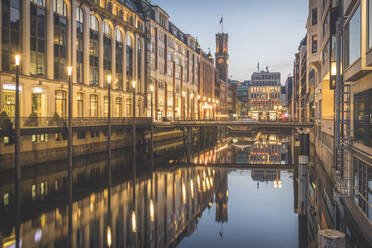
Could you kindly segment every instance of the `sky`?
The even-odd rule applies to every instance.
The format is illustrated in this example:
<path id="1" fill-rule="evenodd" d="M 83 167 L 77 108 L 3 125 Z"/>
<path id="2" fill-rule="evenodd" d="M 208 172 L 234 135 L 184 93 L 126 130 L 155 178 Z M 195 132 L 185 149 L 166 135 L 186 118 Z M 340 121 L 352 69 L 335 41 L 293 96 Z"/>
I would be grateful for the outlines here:
<path id="1" fill-rule="evenodd" d="M 158 5 L 164 9 L 170 16 L 170 21 L 178 27 L 185 33 L 190 34 L 197 38 L 202 49 L 207 52 L 209 47 L 214 55 L 215 51 L 215 34 L 221 31 L 221 25 L 218 24 L 223 14 L 224 24 L 224 32 L 229 33 L 229 52 L 230 58 L 229 75 L 231 79 L 238 80 L 250 80 L 251 74 L 257 70 L 257 63 L 260 62 L 260 69 L 265 69 L 267 65 L 270 71 L 276 71 L 281 72 L 282 83 L 284 83 L 288 75 L 293 73 L 293 67 L 294 55 L 297 51 L 300 41 L 306 36 L 306 23 L 308 12 L 308 0 L 151 0 L 152 5 Z"/>

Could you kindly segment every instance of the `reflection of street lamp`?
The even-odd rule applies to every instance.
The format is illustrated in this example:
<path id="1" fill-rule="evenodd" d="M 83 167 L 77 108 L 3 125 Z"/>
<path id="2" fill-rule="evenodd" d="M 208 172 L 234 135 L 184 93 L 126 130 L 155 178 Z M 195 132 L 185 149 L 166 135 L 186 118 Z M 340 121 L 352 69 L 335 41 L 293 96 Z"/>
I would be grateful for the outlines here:
<path id="1" fill-rule="evenodd" d="M 135 211 L 132 211 L 131 220 L 132 218 L 132 232 L 136 233 L 136 216 Z"/>
<path id="2" fill-rule="evenodd" d="M 20 166 L 19 162 L 20 150 L 20 113 L 19 92 L 19 73 L 20 59 L 20 55 L 15 55 L 16 73 L 16 92 L 15 113 L 15 159 L 16 177 L 17 181 L 21 179 Z"/>
<path id="3" fill-rule="evenodd" d="M 182 92 L 183 100 L 183 120 L 186 120 L 185 107 L 185 100 L 186 92 L 184 91 Z"/>
<path id="4" fill-rule="evenodd" d="M 110 226 L 107 226 L 107 246 L 110 247 L 111 247 L 112 243 L 112 239 L 111 228 Z"/>

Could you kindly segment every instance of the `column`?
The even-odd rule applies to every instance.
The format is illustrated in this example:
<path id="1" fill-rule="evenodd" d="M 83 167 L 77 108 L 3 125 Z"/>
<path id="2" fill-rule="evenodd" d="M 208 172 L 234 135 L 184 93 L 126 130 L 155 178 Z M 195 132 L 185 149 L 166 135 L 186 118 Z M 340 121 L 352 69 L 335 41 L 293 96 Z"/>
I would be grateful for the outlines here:
<path id="1" fill-rule="evenodd" d="M 76 44 L 74 44 L 74 42 L 76 39 L 76 8 L 77 8 L 75 0 L 72 0 L 70 4 L 72 4 L 72 13 L 69 19 L 69 25 L 68 23 L 69 29 L 69 38 L 68 36 L 69 44 L 69 61 L 70 61 L 69 65 L 71 65 L 73 70 L 72 73 L 72 82 L 76 82 Z M 72 26 L 71 24 L 72 21 Z M 71 30 L 72 28 L 72 32 Z"/>
<path id="2" fill-rule="evenodd" d="M 22 10 L 21 27 L 21 33 L 22 39 L 21 37 L 22 42 L 21 51 L 22 55 L 21 60 L 21 65 L 22 63 L 21 70 L 22 74 L 27 75 L 31 74 L 30 73 L 30 1 L 28 0 L 22 0 L 22 5 L 21 12 Z"/>
<path id="3" fill-rule="evenodd" d="M 46 74 L 48 79 L 54 79 L 54 10 L 53 5 L 54 7 L 54 1 L 47 1 L 47 8 L 46 21 L 47 25 L 46 40 L 46 56 L 47 54 L 46 61 Z"/>
<path id="4" fill-rule="evenodd" d="M 103 19 L 101 19 L 99 25 L 99 86 L 102 87 L 103 87 L 104 77 L 104 66 L 103 59 L 104 53 L 103 36 L 103 29 L 104 23 Z"/>
<path id="5" fill-rule="evenodd" d="M 0 72 L 2 69 L 2 18 L 0 18 Z M 2 3 L 0 3 L 0 13 L 2 13 Z M 0 104 L 0 108 L 3 109 L 1 105 L 1 102 Z M 20 13 L 21 15 L 22 17 L 22 13 Z M 0 97 L 2 97 L 1 95 L 0 93 Z M 21 26 L 23 24 L 22 22 Z"/>
<path id="6" fill-rule="evenodd" d="M 147 87 L 146 76 L 145 71 L 146 59 L 146 52 L 145 52 L 147 48 L 145 46 L 145 41 L 142 37 L 141 42 L 141 74 L 142 90 L 143 92 L 147 92 L 147 90 L 145 90 L 145 87 Z"/>
<path id="7" fill-rule="evenodd" d="M 137 85 L 136 91 L 138 92 L 140 88 L 140 87 L 138 83 L 138 56 L 138 43 L 137 38 L 138 40 L 137 34 L 134 34 L 133 51 L 133 80 L 135 80 L 138 86 Z"/>
<path id="8" fill-rule="evenodd" d="M 116 79 L 117 81 L 116 74 L 116 36 L 115 34 L 116 30 L 114 26 L 113 30 L 112 41 L 111 43 L 112 47 L 112 62 L 111 60 L 112 66 L 112 73 L 111 71 L 112 77 L 112 89 L 116 89 Z"/>
<path id="9" fill-rule="evenodd" d="M 83 78 L 85 86 L 90 84 L 90 75 L 89 68 L 90 70 L 89 61 L 89 34 L 90 30 L 89 23 L 89 14 L 90 16 L 89 10 L 90 9 L 85 6 L 83 6 L 84 18 L 84 42 L 83 61 Z M 76 29 L 75 32 L 76 34 Z"/>
<path id="10" fill-rule="evenodd" d="M 124 91 L 128 90 L 126 88 L 126 82 L 127 78 L 126 73 L 126 51 L 127 45 L 126 47 L 127 42 L 126 38 L 126 34 L 124 31 L 123 36 L 123 57 L 124 55 L 123 64 L 123 91 Z M 129 117 L 130 116 L 129 113 L 126 113 L 126 117 Z"/>

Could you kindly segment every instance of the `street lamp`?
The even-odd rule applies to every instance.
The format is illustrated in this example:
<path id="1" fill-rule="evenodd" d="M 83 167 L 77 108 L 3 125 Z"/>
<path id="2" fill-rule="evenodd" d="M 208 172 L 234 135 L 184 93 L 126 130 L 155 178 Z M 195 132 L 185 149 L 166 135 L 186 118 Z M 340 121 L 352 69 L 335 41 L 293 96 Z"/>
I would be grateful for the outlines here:
<path id="1" fill-rule="evenodd" d="M 71 79 L 72 71 L 72 67 L 68 65 L 67 69 L 68 77 L 68 89 L 69 93 L 68 98 L 68 108 L 69 106 L 68 113 L 68 168 L 69 180 L 72 180 L 72 167 L 73 147 L 73 142 L 72 121 L 73 109 L 72 111 L 73 97 L 73 88 Z"/>
<path id="2" fill-rule="evenodd" d="M 186 92 L 184 91 L 182 92 L 183 100 L 183 119 L 186 120 L 185 105 L 185 100 Z"/>
<path id="3" fill-rule="evenodd" d="M 20 166 L 19 162 L 20 152 L 20 117 L 19 88 L 19 73 L 20 59 L 20 55 L 15 55 L 16 73 L 16 88 L 15 117 L 15 160 L 14 158 L 16 173 L 16 178 L 17 182 L 19 182 L 21 178 Z"/>

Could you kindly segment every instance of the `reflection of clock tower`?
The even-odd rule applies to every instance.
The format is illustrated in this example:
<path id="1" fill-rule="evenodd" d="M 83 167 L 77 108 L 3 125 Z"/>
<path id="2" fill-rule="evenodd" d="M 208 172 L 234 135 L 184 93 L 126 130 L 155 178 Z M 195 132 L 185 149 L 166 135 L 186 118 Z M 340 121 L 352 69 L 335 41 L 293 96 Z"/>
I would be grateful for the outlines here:
<path id="1" fill-rule="evenodd" d="M 218 74 L 220 80 L 221 78 L 224 82 L 228 82 L 228 67 L 229 63 L 228 46 L 228 34 L 226 33 L 219 33 L 217 34 L 216 35 L 216 56 L 215 54 L 216 62 L 216 67 L 218 71 Z"/>

